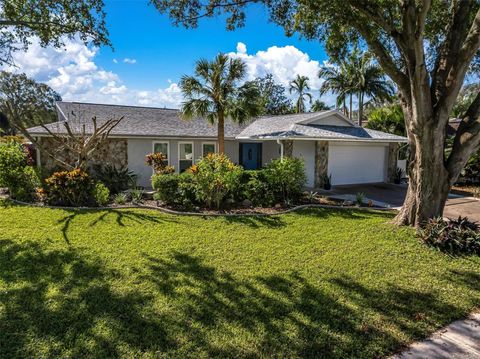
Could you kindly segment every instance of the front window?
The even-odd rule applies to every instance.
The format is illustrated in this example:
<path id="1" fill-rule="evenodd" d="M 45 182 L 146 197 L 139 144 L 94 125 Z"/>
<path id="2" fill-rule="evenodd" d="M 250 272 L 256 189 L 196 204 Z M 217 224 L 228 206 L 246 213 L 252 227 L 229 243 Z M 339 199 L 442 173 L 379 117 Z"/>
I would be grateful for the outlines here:
<path id="1" fill-rule="evenodd" d="M 203 143 L 202 146 L 202 157 L 204 157 L 211 153 L 215 153 L 216 151 L 216 147 L 215 143 Z"/>
<path id="2" fill-rule="evenodd" d="M 168 164 L 169 162 L 169 147 L 168 142 L 157 142 L 155 143 L 154 144 L 154 153 L 162 153 L 166 158 Z"/>
<path id="3" fill-rule="evenodd" d="M 189 167 L 193 165 L 193 143 L 179 143 L 179 171 L 182 172 L 189 168 Z"/>

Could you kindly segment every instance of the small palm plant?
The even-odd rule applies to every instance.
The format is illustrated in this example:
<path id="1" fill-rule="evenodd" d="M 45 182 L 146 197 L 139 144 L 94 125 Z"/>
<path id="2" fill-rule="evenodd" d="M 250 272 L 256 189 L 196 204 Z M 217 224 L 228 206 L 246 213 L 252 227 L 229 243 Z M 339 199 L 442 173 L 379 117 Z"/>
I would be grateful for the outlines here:
<path id="1" fill-rule="evenodd" d="M 204 117 L 212 124 L 217 123 L 217 130 L 219 153 L 224 153 L 225 121 L 229 118 L 235 122 L 241 123 L 261 114 L 259 90 L 253 82 L 247 82 L 240 87 L 239 83 L 246 77 L 246 64 L 240 59 L 234 59 L 224 54 L 219 54 L 212 62 L 204 59 L 196 61 L 194 76 L 183 75 L 179 85 L 185 99 L 181 107 L 183 118 L 187 120 L 199 117 Z"/>
<path id="2" fill-rule="evenodd" d="M 309 78 L 305 76 L 296 75 L 298 76 L 290 82 L 290 86 L 289 91 L 290 93 L 294 92 L 298 97 L 298 98 L 295 104 L 295 109 L 296 113 L 302 113 L 306 111 L 305 98 L 308 98 L 310 104 L 312 101 L 312 95 L 308 92 L 310 89 L 308 82 Z"/>

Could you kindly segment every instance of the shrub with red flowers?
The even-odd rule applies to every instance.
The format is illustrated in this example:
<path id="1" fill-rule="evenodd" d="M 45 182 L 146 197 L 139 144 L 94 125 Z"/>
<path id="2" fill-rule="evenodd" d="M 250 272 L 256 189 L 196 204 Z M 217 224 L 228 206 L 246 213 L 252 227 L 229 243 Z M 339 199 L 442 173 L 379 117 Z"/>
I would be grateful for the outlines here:
<path id="1" fill-rule="evenodd" d="M 95 183 L 88 174 L 80 169 L 75 169 L 71 171 L 66 171 L 56 172 L 51 176 L 45 180 L 44 192 L 46 201 L 48 204 L 66 206 L 86 206 L 94 204 L 94 200 L 92 195 L 95 188 Z"/>
<path id="2" fill-rule="evenodd" d="M 158 153 L 147 154 L 145 164 L 153 168 L 154 172 L 157 174 L 167 174 L 174 173 L 175 171 L 173 166 L 169 166 L 168 163 L 166 156 L 162 153 L 158 152 Z"/>

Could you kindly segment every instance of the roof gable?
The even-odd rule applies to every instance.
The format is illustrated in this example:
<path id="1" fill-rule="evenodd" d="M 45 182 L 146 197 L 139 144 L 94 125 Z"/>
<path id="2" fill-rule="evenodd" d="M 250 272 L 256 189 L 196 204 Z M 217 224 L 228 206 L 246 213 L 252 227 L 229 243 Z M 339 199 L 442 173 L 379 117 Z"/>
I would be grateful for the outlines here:
<path id="1" fill-rule="evenodd" d="M 328 110 L 330 111 L 325 111 L 312 114 L 312 116 L 306 119 L 296 122 L 297 124 L 310 125 L 316 125 L 339 126 L 343 126 L 352 127 L 357 126 L 353 122 L 340 112 L 337 110 Z"/>

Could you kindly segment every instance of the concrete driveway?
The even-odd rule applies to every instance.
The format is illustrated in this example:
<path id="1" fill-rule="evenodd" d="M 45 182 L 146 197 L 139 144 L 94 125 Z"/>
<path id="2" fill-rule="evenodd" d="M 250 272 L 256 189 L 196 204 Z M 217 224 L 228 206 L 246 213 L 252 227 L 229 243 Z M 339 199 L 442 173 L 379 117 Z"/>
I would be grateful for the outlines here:
<path id="1" fill-rule="evenodd" d="M 386 203 L 393 207 L 400 207 L 403 203 L 406 194 L 407 186 L 382 183 L 376 184 L 350 185 L 339 186 L 335 186 L 329 191 L 320 191 L 326 195 L 354 195 L 359 192 L 363 192 L 365 197 L 374 201 Z M 444 217 L 455 218 L 459 216 L 466 216 L 471 220 L 480 222 L 480 200 L 469 197 L 460 197 L 457 195 L 451 195 L 447 201 L 444 212 Z"/>

